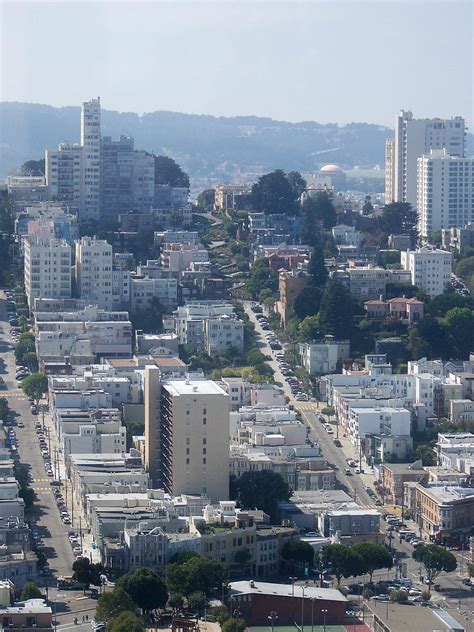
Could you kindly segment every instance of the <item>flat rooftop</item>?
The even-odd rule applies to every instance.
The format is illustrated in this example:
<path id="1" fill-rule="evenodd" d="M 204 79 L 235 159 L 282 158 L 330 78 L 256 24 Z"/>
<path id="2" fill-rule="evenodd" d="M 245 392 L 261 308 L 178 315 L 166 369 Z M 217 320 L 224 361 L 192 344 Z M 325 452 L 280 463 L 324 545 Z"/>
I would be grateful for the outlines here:
<path id="1" fill-rule="evenodd" d="M 443 620 L 448 613 L 443 612 L 443 618 L 437 616 L 435 611 L 430 608 L 425 608 L 412 604 L 380 603 L 369 601 L 369 607 L 376 616 L 387 628 L 391 632 L 408 632 L 414 630 L 417 632 L 464 632 L 465 628 L 459 624 L 449 615 L 449 624 Z"/>
<path id="2" fill-rule="evenodd" d="M 282 597 L 301 597 L 302 593 L 300 586 L 293 586 L 293 584 L 282 584 L 257 581 L 239 581 L 229 583 L 230 594 L 251 594 L 274 595 Z M 308 599 L 314 599 L 330 601 L 347 602 L 347 599 L 339 590 L 309 586 L 304 591 L 304 597 Z"/>
<path id="3" fill-rule="evenodd" d="M 163 386 L 174 396 L 189 395 L 222 395 L 228 397 L 228 395 L 216 382 L 209 380 L 167 380 L 163 382 Z"/>

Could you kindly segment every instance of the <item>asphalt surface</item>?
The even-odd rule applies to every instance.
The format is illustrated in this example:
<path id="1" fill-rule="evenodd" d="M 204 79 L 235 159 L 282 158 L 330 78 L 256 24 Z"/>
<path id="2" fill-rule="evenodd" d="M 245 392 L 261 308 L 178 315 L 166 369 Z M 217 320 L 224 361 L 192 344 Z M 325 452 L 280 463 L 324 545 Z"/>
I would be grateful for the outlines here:
<path id="1" fill-rule="evenodd" d="M 312 437 L 319 445 L 327 461 L 332 465 L 336 466 L 336 475 L 342 487 L 362 506 L 375 508 L 373 501 L 365 490 L 367 482 L 364 478 L 355 474 L 347 476 L 344 471 L 348 467 L 345 459 L 354 457 L 352 453 L 348 454 L 341 448 L 334 446 L 334 436 L 327 433 L 318 417 L 324 417 L 318 408 L 318 403 L 313 401 L 299 402 L 294 398 L 289 385 L 279 368 L 274 351 L 269 345 L 265 337 L 268 331 L 264 331 L 251 308 L 250 302 L 246 301 L 244 307 L 246 313 L 254 325 L 259 348 L 265 356 L 272 357 L 268 362 L 275 374 L 274 379 L 280 383 L 291 404 L 300 412 L 306 424 L 311 430 Z"/>
<path id="2" fill-rule="evenodd" d="M 34 489 L 36 498 L 33 508 L 26 512 L 26 519 L 35 518 L 42 541 L 41 547 L 45 552 L 52 573 L 52 577 L 40 579 L 39 584 L 44 587 L 48 586 L 49 599 L 55 604 L 58 624 L 69 625 L 72 621 L 72 613 L 78 613 L 80 622 L 83 614 L 93 618 L 96 602 L 84 596 L 81 591 L 59 591 L 49 586 L 56 586 L 56 576 L 71 575 L 74 558 L 68 537 L 68 533 L 71 528 L 63 524 L 58 511 L 50 483 L 51 479 L 46 475 L 35 429 L 35 421 L 42 417 L 33 415 L 30 410 L 30 404 L 20 388 L 15 378 L 16 365 L 10 337 L 10 327 L 7 317 L 5 294 L 0 290 L 0 397 L 4 397 L 8 400 L 17 440 L 18 455 L 20 463 L 28 466 L 31 479 L 30 485 Z M 24 422 L 24 428 L 17 427 L 18 422 Z M 90 624 L 83 628 L 90 630 Z M 79 631 L 80 625 L 73 628 Z"/>

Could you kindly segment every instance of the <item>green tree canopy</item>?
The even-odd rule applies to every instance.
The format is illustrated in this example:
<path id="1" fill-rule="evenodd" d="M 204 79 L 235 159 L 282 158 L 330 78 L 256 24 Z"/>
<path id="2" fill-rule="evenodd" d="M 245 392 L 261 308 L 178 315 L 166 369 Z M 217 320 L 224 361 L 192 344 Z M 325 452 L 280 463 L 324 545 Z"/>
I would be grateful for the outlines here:
<path id="1" fill-rule="evenodd" d="M 273 521 L 276 520 L 278 511 L 278 503 L 283 500 L 288 500 L 290 496 L 291 492 L 288 485 L 281 475 L 270 470 L 263 470 L 261 471 L 250 471 L 246 472 L 240 477 L 234 481 L 232 488 L 243 509 L 258 509 L 262 510 L 270 516 Z"/>
<path id="2" fill-rule="evenodd" d="M 45 158 L 41 158 L 37 160 L 29 160 L 22 164 L 18 171 L 18 175 L 23 176 L 45 176 Z"/>
<path id="3" fill-rule="evenodd" d="M 197 197 L 197 203 L 200 208 L 205 212 L 210 212 L 214 209 L 215 199 L 215 189 L 206 189 L 199 193 Z"/>
<path id="4" fill-rule="evenodd" d="M 336 577 L 339 586 L 342 577 L 358 576 L 365 573 L 365 565 L 361 556 L 350 547 L 339 544 L 330 544 L 323 547 L 319 554 L 319 562 L 321 570 L 328 570 L 333 573 Z"/>
<path id="5" fill-rule="evenodd" d="M 252 555 L 251 551 L 247 548 L 243 548 L 237 550 L 234 556 L 234 562 L 239 565 L 244 572 L 251 559 L 252 559 Z"/>
<path id="6" fill-rule="evenodd" d="M 320 338 L 321 332 L 318 315 L 306 316 L 300 324 L 298 330 L 299 334 L 299 338 L 301 342 L 306 342 L 319 339 Z"/>
<path id="7" fill-rule="evenodd" d="M 106 632 L 145 632 L 146 630 L 145 626 L 135 613 L 125 611 L 120 614 L 114 619 L 107 623 Z"/>
<path id="8" fill-rule="evenodd" d="M 173 187 L 180 187 L 189 188 L 190 184 L 188 175 L 183 171 L 179 164 L 171 158 L 164 156 L 154 156 L 155 162 L 155 184 L 160 185 L 169 185 Z"/>
<path id="9" fill-rule="evenodd" d="M 195 556 L 182 563 L 167 564 L 165 572 L 166 584 L 170 593 L 188 596 L 193 592 L 197 591 L 209 596 L 211 596 L 216 586 L 220 586 L 224 582 L 225 572 L 224 567 L 220 563 L 213 560 L 209 560 L 201 556 Z"/>
<path id="10" fill-rule="evenodd" d="M 288 180 L 296 197 L 299 198 L 307 186 L 307 182 L 301 175 L 298 171 L 290 171 L 287 175 Z"/>
<path id="11" fill-rule="evenodd" d="M 26 355 L 30 353 L 36 353 L 34 335 L 27 333 L 20 335 L 19 341 L 15 347 L 15 357 L 19 362 L 23 363 Z"/>
<path id="12" fill-rule="evenodd" d="M 417 212 L 412 208 L 411 204 L 403 202 L 393 202 L 384 206 L 382 217 L 382 224 L 386 232 L 390 234 L 402 234 L 409 235 L 415 239 L 418 237 L 418 232 L 417 228 L 418 218 Z"/>
<path id="13" fill-rule="evenodd" d="M 304 287 L 295 299 L 293 306 L 293 310 L 296 316 L 301 320 L 302 320 L 309 316 L 313 316 L 319 312 L 322 294 L 322 289 L 313 286 L 310 279 L 308 279 Z"/>
<path id="14" fill-rule="evenodd" d="M 360 555 L 363 561 L 363 565 L 370 577 L 370 582 L 372 582 L 373 574 L 375 570 L 392 568 L 393 564 L 393 557 L 383 545 L 367 542 L 361 542 L 352 547 L 354 552 Z"/>
<path id="15" fill-rule="evenodd" d="M 252 265 L 249 277 L 245 284 L 246 288 L 250 293 L 254 300 L 258 299 L 260 294 L 264 289 L 268 289 L 273 293 L 278 290 L 278 276 L 269 266 L 268 258 L 260 258 Z"/>
<path id="16" fill-rule="evenodd" d="M 199 613 L 203 612 L 206 606 L 207 602 L 206 596 L 202 592 L 198 591 L 193 591 L 187 598 L 188 608 L 193 612 Z"/>
<path id="17" fill-rule="evenodd" d="M 164 608 L 168 600 L 168 593 L 166 585 L 156 572 L 146 567 L 142 567 L 122 577 L 116 582 L 116 586 L 122 588 L 130 597 L 136 606 L 144 612 L 160 608 Z"/>
<path id="18" fill-rule="evenodd" d="M 253 205 L 256 210 L 268 214 L 278 214 L 295 215 L 298 211 L 297 193 L 294 187 L 294 179 L 291 183 L 284 171 L 279 169 L 260 177 L 258 181 L 252 186 L 252 195 Z"/>
<path id="19" fill-rule="evenodd" d="M 85 588 L 89 588 L 90 584 L 97 586 L 101 586 L 101 576 L 104 572 L 104 568 L 102 564 L 98 563 L 91 563 L 88 558 L 82 558 L 75 561 L 72 567 L 74 580 L 83 584 Z"/>
<path id="20" fill-rule="evenodd" d="M 48 390 L 48 379 L 46 375 L 39 373 L 33 373 L 24 379 L 21 385 L 21 388 L 28 397 L 32 397 L 37 403 Z"/>
<path id="21" fill-rule="evenodd" d="M 224 621 L 221 627 L 222 632 L 244 632 L 247 626 L 246 625 L 245 620 L 240 618 L 236 619 L 232 617 Z"/>
<path id="22" fill-rule="evenodd" d="M 430 314 L 435 317 L 444 317 L 449 310 L 456 308 L 465 308 L 474 309 L 474 302 L 471 296 L 463 296 L 453 292 L 448 292 L 434 297 L 430 302 L 428 308 Z"/>
<path id="23" fill-rule="evenodd" d="M 431 592 L 431 586 L 434 580 L 438 577 L 441 572 L 453 572 L 457 567 L 457 562 L 456 558 L 452 553 L 442 546 L 434 544 L 425 544 L 416 548 L 412 555 L 413 559 L 423 565 L 428 580 L 429 592 Z"/>
<path id="24" fill-rule="evenodd" d="M 30 599 L 42 598 L 43 596 L 41 591 L 38 587 L 34 581 L 29 580 L 25 584 L 21 592 L 20 601 L 26 601 Z"/>
<path id="25" fill-rule="evenodd" d="M 180 550 L 173 555 L 169 560 L 169 563 L 178 564 L 182 564 L 193 558 L 198 557 L 196 558 L 202 557 L 197 552 L 190 550 Z"/>
<path id="26" fill-rule="evenodd" d="M 118 617 L 123 612 L 130 612 L 134 614 L 136 613 L 135 604 L 127 593 L 121 588 L 116 586 L 112 591 L 103 592 L 100 597 L 97 603 L 96 614 L 96 620 L 106 623 Z"/>
<path id="27" fill-rule="evenodd" d="M 296 570 L 296 568 L 302 571 L 304 567 L 313 563 L 314 559 L 314 550 L 312 546 L 306 542 L 303 541 L 298 538 L 293 538 L 285 543 L 283 547 L 281 556 L 284 561 L 295 566 L 292 570 Z"/>
<path id="28" fill-rule="evenodd" d="M 444 321 L 449 336 L 454 344 L 453 355 L 460 358 L 467 358 L 470 352 L 474 347 L 474 311 L 468 307 L 461 308 L 457 307 L 447 311 Z"/>
<path id="29" fill-rule="evenodd" d="M 459 261 L 455 267 L 455 273 L 460 277 L 466 280 L 470 278 L 470 276 L 474 274 L 474 256 L 470 256 L 463 259 Z"/>
<path id="30" fill-rule="evenodd" d="M 324 287 L 327 281 L 328 277 L 328 272 L 325 263 L 324 254 L 322 249 L 318 246 L 316 246 L 311 257 L 308 267 L 308 271 L 311 277 L 313 287 L 320 288 Z"/>
<path id="31" fill-rule="evenodd" d="M 336 278 L 331 278 L 326 285 L 322 296 L 321 305 L 319 313 L 319 323 L 321 330 L 324 334 L 331 334 L 337 339 L 344 339 L 350 337 L 351 331 L 353 308 L 352 300 L 348 289 Z"/>

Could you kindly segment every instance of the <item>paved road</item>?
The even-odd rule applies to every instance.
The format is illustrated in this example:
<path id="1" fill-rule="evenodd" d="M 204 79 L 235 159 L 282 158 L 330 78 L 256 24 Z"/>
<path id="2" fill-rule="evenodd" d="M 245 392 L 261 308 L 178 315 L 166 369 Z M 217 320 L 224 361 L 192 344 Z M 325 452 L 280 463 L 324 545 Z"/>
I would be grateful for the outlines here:
<path id="1" fill-rule="evenodd" d="M 43 547 L 49 562 L 52 572 L 57 575 L 71 575 L 71 567 L 74 559 L 68 537 L 68 528 L 61 521 L 52 492 L 50 481 L 45 472 L 34 425 L 37 418 L 31 414 L 28 400 L 19 388 L 15 378 L 15 363 L 13 351 L 10 347 L 10 328 L 6 315 L 6 307 L 5 294 L 0 292 L 0 352 L 2 360 L 0 366 L 0 374 L 8 390 L 0 390 L 0 395 L 7 398 L 12 412 L 15 425 L 20 420 L 25 424 L 24 428 L 15 427 L 17 438 L 18 453 L 21 463 L 29 466 L 32 481 L 31 485 L 35 491 L 37 499 L 31 515 L 37 519 L 37 525 L 43 540 Z"/>
<path id="2" fill-rule="evenodd" d="M 275 372 L 275 380 L 283 385 L 282 387 L 290 402 L 300 413 L 305 422 L 311 429 L 313 438 L 320 446 L 324 456 L 329 463 L 337 467 L 337 477 L 342 485 L 357 501 L 360 505 L 373 508 L 375 506 L 372 500 L 365 490 L 366 482 L 358 475 L 347 476 L 344 471 L 347 467 L 346 460 L 347 456 L 343 449 L 334 446 L 334 435 L 329 435 L 318 418 L 321 414 L 315 402 L 299 402 L 294 398 L 289 385 L 279 368 L 274 352 L 267 342 L 264 331 L 252 310 L 250 302 L 244 301 L 244 307 L 245 311 L 255 326 L 257 340 L 261 351 L 272 359 L 267 362 Z"/>

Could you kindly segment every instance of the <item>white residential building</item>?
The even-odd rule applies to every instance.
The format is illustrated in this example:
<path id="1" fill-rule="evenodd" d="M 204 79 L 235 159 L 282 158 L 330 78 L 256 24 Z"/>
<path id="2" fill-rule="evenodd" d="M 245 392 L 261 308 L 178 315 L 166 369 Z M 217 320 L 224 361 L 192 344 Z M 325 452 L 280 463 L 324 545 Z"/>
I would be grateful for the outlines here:
<path id="1" fill-rule="evenodd" d="M 56 199 L 78 207 L 79 216 L 83 217 L 84 208 L 83 205 L 83 148 L 80 144 L 60 143 L 57 150 L 45 150 L 45 163 L 46 181 L 49 197 L 51 199 Z"/>
<path id="2" fill-rule="evenodd" d="M 205 494 L 215 501 L 228 498 L 229 444 L 229 395 L 213 381 L 189 379 L 160 381 L 160 370 L 156 367 L 146 366 L 145 372 L 145 460 L 147 469 L 154 483 L 159 483 L 169 494 Z"/>
<path id="3" fill-rule="evenodd" d="M 101 117 L 100 98 L 98 97 L 82 104 L 81 115 L 81 144 L 83 148 L 83 210 L 82 214 L 84 218 L 100 219 L 100 167 L 101 133 Z"/>
<path id="4" fill-rule="evenodd" d="M 299 347 L 300 359 L 300 364 L 307 370 L 310 375 L 329 373 L 335 372 L 342 367 L 342 362 L 348 359 L 350 355 L 350 344 L 349 340 L 340 341 L 326 340 L 328 341 L 318 343 L 314 342 L 306 343 L 301 343 Z"/>
<path id="5" fill-rule="evenodd" d="M 190 268 L 192 263 L 201 263 L 209 261 L 208 251 L 196 243 L 186 243 L 172 242 L 172 243 L 163 243 L 160 256 L 162 267 L 165 269 L 177 272 L 182 272 Z"/>
<path id="6" fill-rule="evenodd" d="M 136 277 L 132 275 L 131 279 L 130 294 L 131 299 L 130 304 L 132 313 L 148 308 L 151 305 L 153 298 L 157 298 L 165 309 L 168 311 L 176 308 L 178 300 L 178 283 L 176 278 L 167 277 L 159 278 Z"/>
<path id="7" fill-rule="evenodd" d="M 452 271 L 452 263 L 453 257 L 451 253 L 439 249 L 427 247 L 423 247 L 415 251 L 411 251 L 401 252 L 401 263 L 404 269 L 411 273 L 411 283 L 424 290 L 432 297 L 442 294 L 450 280 L 450 276 Z"/>
<path id="8" fill-rule="evenodd" d="M 351 408 L 350 411 L 348 431 L 350 439 L 354 446 L 358 446 L 361 440 L 368 434 L 383 434 L 396 436 L 405 435 L 410 435 L 411 427 L 411 418 L 410 411 L 403 408 L 385 407 L 373 407 L 369 408 Z"/>
<path id="9" fill-rule="evenodd" d="M 243 335 L 242 340 L 238 340 L 237 336 L 241 334 L 240 320 L 230 320 L 235 318 L 234 309 L 233 305 L 225 301 L 199 300 L 196 301 L 188 301 L 184 306 L 180 306 L 175 312 L 175 332 L 178 336 L 180 344 L 188 344 L 198 349 L 204 350 L 212 347 L 208 345 L 208 338 L 206 332 L 206 322 L 210 320 L 216 320 L 224 316 L 228 317 L 233 326 L 226 333 L 232 333 L 235 327 L 235 341 L 237 348 L 241 349 L 243 342 Z M 231 336 L 228 340 L 232 340 Z"/>
<path id="10" fill-rule="evenodd" d="M 25 289 L 30 309 L 34 308 L 34 298 L 71 298 L 71 248 L 67 241 L 37 237 L 28 237 L 24 243 L 24 271 Z"/>
<path id="11" fill-rule="evenodd" d="M 112 276 L 113 252 L 112 246 L 104 240 L 98 240 L 88 237 L 83 237 L 76 242 L 76 262 L 75 266 L 77 291 L 81 299 L 86 299 L 97 305 L 101 309 L 111 310 L 113 302 Z"/>
<path id="12" fill-rule="evenodd" d="M 393 201 L 407 202 L 416 207 L 417 199 L 417 159 L 432 149 L 446 149 L 451 156 L 465 157 L 465 122 L 463 118 L 458 116 L 450 119 L 435 118 L 431 119 L 415 119 L 411 111 L 401 111 L 398 116 L 395 131 L 395 136 L 393 152 L 390 147 L 386 149 L 386 156 L 388 160 L 388 173 L 392 175 L 392 182 L 388 189 L 393 191 Z"/>
<path id="13" fill-rule="evenodd" d="M 85 410 L 74 408 L 62 408 L 54 410 L 53 414 L 60 448 L 67 459 L 71 454 L 125 453 L 126 448 L 126 427 L 121 425 L 120 413 L 119 409 L 111 409 L 105 408 L 90 410 Z"/>
<path id="14" fill-rule="evenodd" d="M 209 356 L 213 356 L 225 353 L 231 348 L 236 350 L 239 353 L 243 353 L 244 347 L 244 327 L 243 322 L 235 316 L 224 315 L 204 320 L 204 350 Z"/>
<path id="15" fill-rule="evenodd" d="M 417 208 L 419 216 L 419 232 L 425 239 L 434 231 L 451 228 L 461 228 L 474 220 L 474 159 L 449 155 L 446 149 L 432 150 L 429 154 L 425 154 L 418 159 L 417 188 Z"/>

